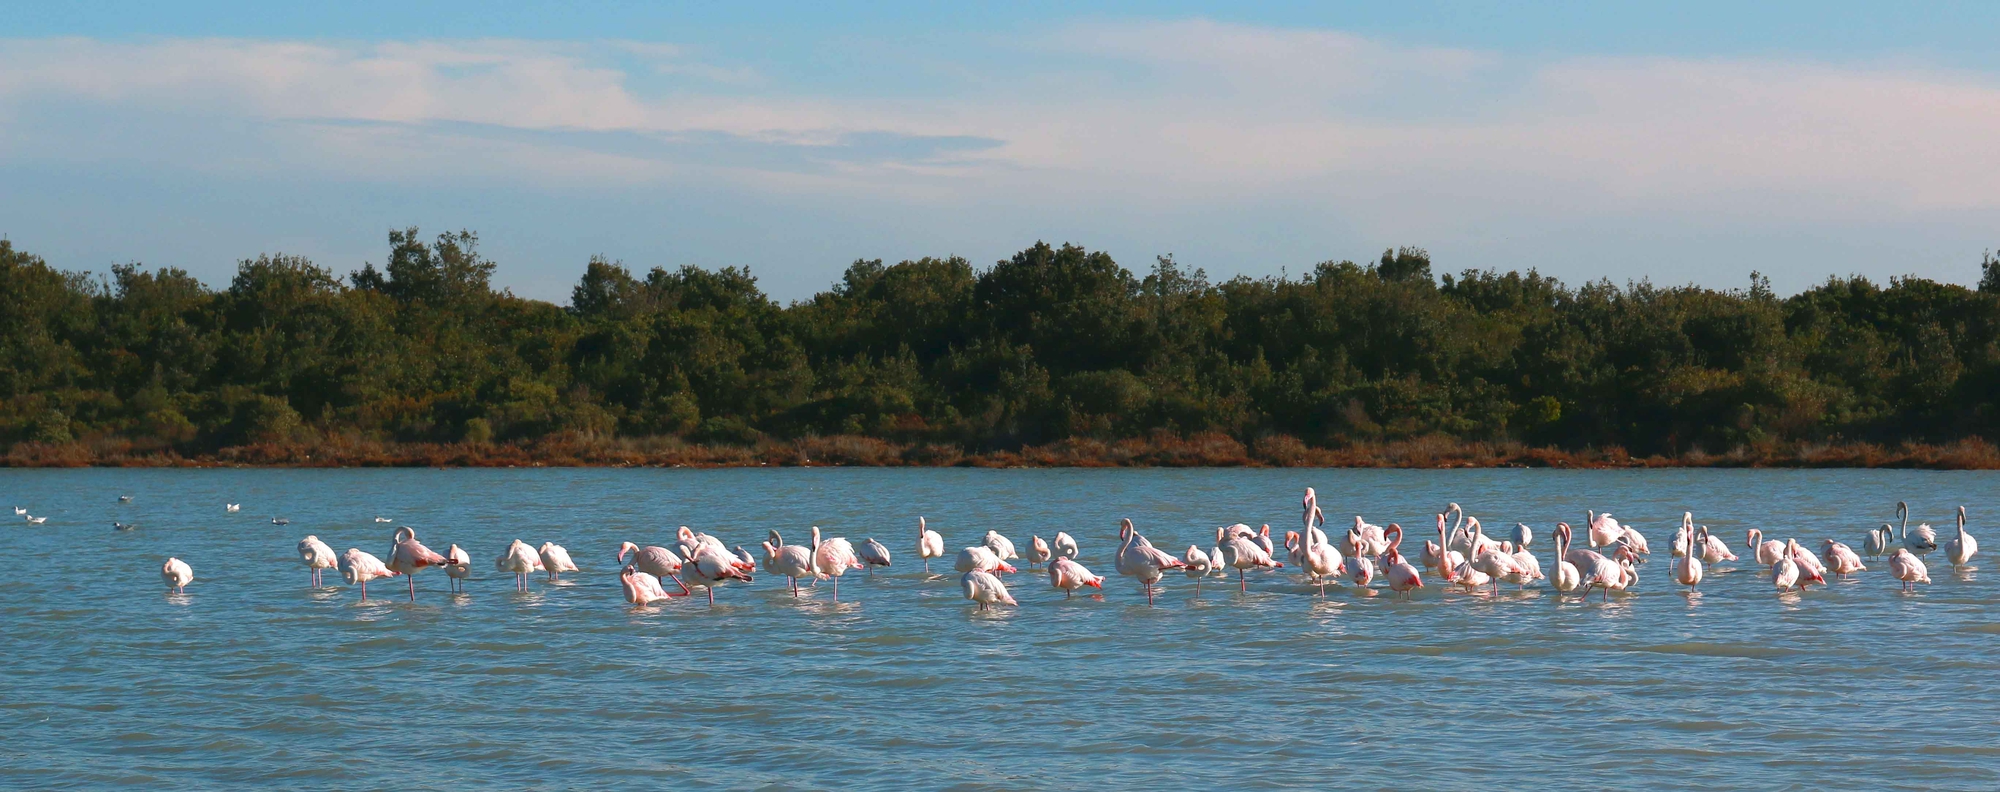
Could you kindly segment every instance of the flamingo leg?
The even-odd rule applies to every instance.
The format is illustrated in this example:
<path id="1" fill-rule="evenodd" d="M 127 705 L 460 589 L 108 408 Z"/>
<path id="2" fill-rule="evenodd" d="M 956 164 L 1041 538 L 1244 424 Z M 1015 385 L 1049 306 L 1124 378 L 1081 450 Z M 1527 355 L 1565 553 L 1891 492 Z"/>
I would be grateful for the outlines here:
<path id="1" fill-rule="evenodd" d="M 686 583 L 679 578 L 678 575 L 669 575 L 683 590 L 683 595 L 691 595 L 691 588 L 688 587 Z"/>
<path id="2" fill-rule="evenodd" d="M 707 590 L 708 601 L 711 606 L 714 604 L 713 588 L 711 585 Z"/>
<path id="3" fill-rule="evenodd" d="M 1247 593 L 1247 584 L 1244 579 L 1244 570 L 1239 567 L 1239 589 L 1240 593 Z"/>
<path id="4" fill-rule="evenodd" d="M 1153 590 L 1150 584 L 1145 587 L 1148 598 L 1149 607 L 1153 605 Z"/>
<path id="5" fill-rule="evenodd" d="M 924 571 L 926 575 L 931 574 L 928 566 L 928 557 L 924 561 Z"/>
<path id="6" fill-rule="evenodd" d="M 414 575 L 413 574 L 406 576 L 408 578 L 409 590 L 409 598 L 411 602 L 414 602 Z"/>
<path id="7" fill-rule="evenodd" d="M 366 581 L 362 581 L 360 584 L 361 594 L 361 598 L 364 603 L 367 598 L 366 585 Z"/>
<path id="8" fill-rule="evenodd" d="M 833 579 L 833 599 L 836 603 L 838 600 L 838 584 L 839 576 L 835 576 Z"/>

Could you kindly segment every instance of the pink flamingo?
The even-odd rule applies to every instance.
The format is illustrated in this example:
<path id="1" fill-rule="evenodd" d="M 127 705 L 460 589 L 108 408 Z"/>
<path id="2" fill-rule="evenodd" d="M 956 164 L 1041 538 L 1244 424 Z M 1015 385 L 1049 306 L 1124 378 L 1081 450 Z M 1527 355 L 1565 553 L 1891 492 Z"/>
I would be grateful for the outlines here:
<path id="1" fill-rule="evenodd" d="M 1398 547 L 1393 544 L 1383 554 L 1383 562 L 1386 568 L 1385 576 L 1391 589 L 1407 600 L 1413 598 L 1413 590 L 1424 587 L 1420 571 L 1401 555 Z M 1393 523 L 1389 526 L 1391 531 L 1400 534 L 1400 527 Z"/>
<path id="2" fill-rule="evenodd" d="M 1102 578 L 1095 574 L 1079 563 L 1067 557 L 1056 556 L 1048 562 L 1047 569 L 1052 586 L 1066 592 L 1066 599 L 1070 598 L 1077 589 L 1086 586 L 1102 589 Z"/>
<path id="3" fill-rule="evenodd" d="M 832 577 L 833 581 L 833 601 L 838 602 L 838 581 L 848 569 L 858 569 L 863 567 L 848 540 L 843 537 L 836 537 L 822 541 L 820 529 L 815 525 L 812 529 L 813 553 L 813 567 L 816 578 Z"/>
<path id="4" fill-rule="evenodd" d="M 366 602 L 366 583 L 370 580 L 398 575 L 398 573 L 384 565 L 380 559 L 357 548 L 350 548 L 341 558 L 338 563 L 338 568 L 346 581 L 351 585 L 359 585 L 362 601 Z"/>
<path id="5" fill-rule="evenodd" d="M 1153 585 L 1159 581 L 1165 570 L 1182 568 L 1186 566 L 1185 562 L 1153 547 L 1149 541 L 1139 533 L 1129 519 L 1121 519 L 1121 539 L 1125 540 L 1115 559 L 1117 571 L 1122 575 L 1134 577 L 1141 583 L 1147 595 L 1149 605 L 1153 604 L 1154 594 Z M 1257 546 L 1248 539 L 1239 539 L 1253 548 Z"/>
<path id="6" fill-rule="evenodd" d="M 311 586 L 318 589 L 321 585 L 323 569 L 336 567 L 337 557 L 330 547 L 313 535 L 309 535 L 298 543 L 298 552 L 303 564 L 309 568 L 311 576 Z"/>
<path id="7" fill-rule="evenodd" d="M 622 542 L 616 561 L 623 566 L 627 553 L 632 555 L 632 565 L 639 571 L 653 575 L 658 579 L 673 579 L 682 589 L 682 595 L 691 594 L 691 590 L 679 579 L 678 575 L 682 567 L 682 560 L 669 549 L 657 546 L 641 547 L 632 542 Z"/>
<path id="8" fill-rule="evenodd" d="M 669 596 L 656 576 L 636 569 L 634 565 L 626 565 L 621 572 L 621 584 L 628 602 L 635 605 L 645 605 L 655 601 L 666 600 Z"/>
<path id="9" fill-rule="evenodd" d="M 408 578 L 410 601 L 414 602 L 414 573 L 421 569 L 430 566 L 443 566 L 449 560 L 420 543 L 413 528 L 405 526 L 397 529 L 388 564 L 389 569 Z"/>
<path id="10" fill-rule="evenodd" d="M 1282 568 L 1283 564 L 1272 559 L 1264 549 L 1244 535 L 1229 536 L 1224 529 L 1218 529 L 1217 546 L 1223 551 L 1225 566 L 1235 568 L 1239 575 L 1239 592 L 1247 592 L 1247 583 L 1245 579 L 1245 570 L 1252 568 Z"/>

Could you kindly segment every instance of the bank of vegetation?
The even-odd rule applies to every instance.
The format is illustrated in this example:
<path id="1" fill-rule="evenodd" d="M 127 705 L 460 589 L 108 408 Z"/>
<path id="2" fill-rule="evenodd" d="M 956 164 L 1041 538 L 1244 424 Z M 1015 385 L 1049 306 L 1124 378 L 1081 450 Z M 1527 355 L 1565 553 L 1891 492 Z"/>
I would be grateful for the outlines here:
<path id="1" fill-rule="evenodd" d="M 470 232 L 427 237 L 412 229 L 391 233 L 386 258 L 343 276 L 302 258 L 274 253 L 243 261 L 228 286 L 215 290 L 177 269 L 119 265 L 107 279 L 61 270 L 0 240 L 0 464 L 651 465 L 1712 465 L 2000 467 L 2000 261 L 1986 260 L 1977 290 L 1920 279 L 1831 278 L 1806 292 L 1780 298 L 1754 272 L 1745 290 L 1592 282 L 1573 287 L 1531 272 L 1435 274 L 1424 251 L 1405 247 L 1367 263 L 1326 262 L 1297 277 L 1210 279 L 1162 257 L 1140 274 L 1082 246 L 1037 244 L 987 268 L 956 258 L 855 262 L 829 290 L 786 306 L 768 298 L 743 268 L 636 269 L 600 259 L 589 261 L 566 307 L 491 289 L 493 268 Z"/>

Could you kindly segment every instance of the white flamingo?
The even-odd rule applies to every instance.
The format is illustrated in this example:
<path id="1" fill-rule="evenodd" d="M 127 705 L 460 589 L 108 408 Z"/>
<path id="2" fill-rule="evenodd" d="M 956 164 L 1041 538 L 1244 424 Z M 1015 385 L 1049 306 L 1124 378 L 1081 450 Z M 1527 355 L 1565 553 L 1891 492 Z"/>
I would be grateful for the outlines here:
<path id="1" fill-rule="evenodd" d="M 1591 548 L 1608 546 L 1624 536 L 1623 526 L 1608 512 L 1600 514 L 1593 511 L 1587 511 L 1588 543 Z"/>
<path id="2" fill-rule="evenodd" d="M 1339 549 L 1325 541 L 1323 535 L 1315 541 L 1314 531 L 1309 528 L 1300 538 L 1299 562 L 1309 581 L 1318 585 L 1318 596 L 1323 596 L 1328 577 L 1337 575 L 1342 571 L 1344 559 Z"/>
<path id="3" fill-rule="evenodd" d="M 997 576 L 985 571 L 974 570 L 963 574 L 961 578 L 961 586 L 966 598 L 979 604 L 978 611 L 984 611 L 994 604 L 1018 605 L 1010 595 L 1004 583 Z"/>
<path id="4" fill-rule="evenodd" d="M 1554 539 L 1556 543 L 1556 554 L 1553 568 L 1555 576 L 1553 584 L 1558 591 L 1566 594 L 1581 588 L 1581 577 L 1577 566 L 1568 560 L 1567 556 L 1571 539 L 1571 527 L 1566 523 L 1558 523 Z"/>
<path id="5" fill-rule="evenodd" d="M 1066 591 L 1066 600 L 1079 588 L 1086 586 L 1102 589 L 1102 578 L 1096 575 L 1079 563 L 1067 557 L 1055 557 L 1048 565 L 1047 570 L 1052 587 Z"/>
<path id="6" fill-rule="evenodd" d="M 1901 522 L 1899 540 L 1904 547 L 1921 558 L 1936 550 L 1938 546 L 1935 530 L 1927 523 L 1920 523 L 1913 532 L 1908 528 L 1909 508 L 1906 502 L 1898 501 L 1898 511 Z"/>
<path id="7" fill-rule="evenodd" d="M 1902 592 L 1914 592 L 1916 583 L 1931 584 L 1924 561 L 1906 548 L 1899 547 L 1889 557 L 1890 575 L 1902 583 Z"/>
<path id="8" fill-rule="evenodd" d="M 351 548 L 339 559 L 338 568 L 345 580 L 351 585 L 359 585 L 362 602 L 367 600 L 366 584 L 371 580 L 393 576 L 399 574 L 389 568 L 378 558 L 357 548 Z"/>
<path id="9" fill-rule="evenodd" d="M 1001 561 L 991 549 L 983 545 L 975 545 L 960 549 L 954 563 L 954 570 L 962 573 L 974 571 L 1012 573 L 1018 569 Z"/>
<path id="10" fill-rule="evenodd" d="M 1723 561 L 1735 561 L 1740 559 L 1729 548 L 1727 542 L 1720 537 L 1713 536 L 1707 525 L 1698 526 L 1698 535 L 1697 546 L 1701 548 L 1700 556 L 1705 565 L 1712 568 Z"/>
<path id="11" fill-rule="evenodd" d="M 543 569 L 543 562 L 534 549 L 519 539 L 514 539 L 503 553 L 494 560 L 497 570 L 514 573 L 518 591 L 527 591 L 527 576 Z"/>
<path id="12" fill-rule="evenodd" d="M 1194 581 L 1196 598 L 1200 596 L 1200 583 L 1202 578 L 1214 573 L 1219 561 L 1211 557 L 1196 546 L 1191 544 L 1183 558 L 1186 565 L 1185 570 L 1186 575 Z"/>
<path id="13" fill-rule="evenodd" d="M 682 567 L 685 583 L 706 588 L 709 605 L 714 605 L 714 589 L 731 581 L 752 582 L 753 578 L 748 571 L 755 568 L 753 564 L 747 567 L 728 550 L 719 550 L 712 546 L 703 544 L 696 547 L 694 555 L 688 558 Z"/>
<path id="14" fill-rule="evenodd" d="M 337 566 L 338 559 L 333 550 L 314 535 L 308 535 L 298 543 L 297 548 L 301 561 L 310 571 L 312 587 L 317 588 L 321 586 L 323 570 Z"/>
<path id="15" fill-rule="evenodd" d="M 1075 559 L 1079 552 L 1077 544 L 1074 538 L 1065 532 L 1058 531 L 1052 541 L 1051 552 L 1053 556 Z"/>
<path id="16" fill-rule="evenodd" d="M 657 576 L 637 569 L 635 564 L 628 564 L 622 568 L 620 575 L 621 584 L 627 601 L 633 605 L 642 606 L 653 602 L 666 600 L 670 598 Z"/>
<path id="17" fill-rule="evenodd" d="M 928 566 L 930 559 L 943 557 L 944 551 L 944 546 L 942 537 L 938 532 L 928 529 L 926 519 L 920 515 L 919 520 L 918 543 L 918 552 L 926 574 L 931 573 Z"/>
<path id="18" fill-rule="evenodd" d="M 993 530 L 989 530 L 983 539 L 983 543 L 995 552 L 995 554 L 1003 560 L 1020 558 L 1012 542 L 1004 536 Z"/>
<path id="19" fill-rule="evenodd" d="M 1755 528 L 1746 529 L 1746 546 L 1753 551 L 1755 560 L 1759 565 L 1768 566 L 1776 563 L 1785 552 L 1785 544 L 1774 540 L 1764 540 L 1762 530 Z"/>
<path id="20" fill-rule="evenodd" d="M 1694 588 L 1701 582 L 1704 572 L 1699 551 L 1693 548 L 1696 539 L 1690 513 L 1686 513 L 1681 527 L 1677 532 L 1674 545 L 1682 550 L 1670 563 L 1670 576 L 1679 584 Z"/>
<path id="21" fill-rule="evenodd" d="M 471 559 L 468 552 L 455 543 L 450 545 L 445 555 L 446 562 L 441 568 L 447 574 L 448 582 L 453 591 L 463 592 L 463 581 L 469 578 Z"/>
<path id="22" fill-rule="evenodd" d="M 1891 546 L 1895 541 L 1895 531 L 1892 525 L 1885 523 L 1878 528 L 1868 532 L 1863 541 L 1863 549 L 1869 558 L 1878 558 L 1886 554 Z"/>
<path id="23" fill-rule="evenodd" d="M 1281 568 L 1283 564 L 1272 559 L 1261 547 L 1242 534 L 1231 536 L 1227 535 L 1225 529 L 1218 529 L 1217 547 L 1221 549 L 1225 565 L 1238 571 L 1240 592 L 1247 592 L 1247 583 L 1245 579 L 1245 571 L 1252 568 Z"/>
<path id="24" fill-rule="evenodd" d="M 578 568 L 565 548 L 552 542 L 545 542 L 538 550 L 542 565 L 551 582 L 556 581 L 561 572 L 578 572 Z"/>
<path id="25" fill-rule="evenodd" d="M 840 579 L 848 569 L 857 569 L 863 566 L 847 539 L 840 537 L 835 537 L 822 541 L 819 527 L 814 526 L 811 531 L 814 545 L 813 564 L 816 579 L 824 579 L 829 577 L 833 578 L 833 601 L 838 602 L 838 588 Z"/>
<path id="26" fill-rule="evenodd" d="M 622 542 L 616 561 L 621 565 L 626 564 L 626 556 L 629 552 L 632 556 L 631 564 L 639 571 L 652 575 L 661 580 L 672 579 L 682 588 L 682 595 L 691 594 L 691 590 L 680 580 L 679 575 L 683 565 L 682 559 L 671 550 L 657 546 L 640 547 L 631 541 Z"/>
<path id="27" fill-rule="evenodd" d="M 1964 506 L 1958 508 L 1956 537 L 1948 542 L 1945 548 L 1947 557 L 1952 566 L 1959 567 L 1967 565 L 1976 554 L 1978 550 L 1977 540 L 1965 530 L 1966 518 L 1966 510 Z"/>
<path id="28" fill-rule="evenodd" d="M 194 576 L 190 566 L 185 562 L 175 557 L 169 557 L 164 563 L 161 569 L 161 575 L 168 588 L 175 594 L 184 593 L 185 586 L 193 580 Z"/>
<path id="29" fill-rule="evenodd" d="M 1138 532 L 1129 519 L 1121 519 L 1121 538 L 1124 543 L 1115 559 L 1115 566 L 1121 575 L 1133 577 L 1141 583 L 1147 595 L 1149 606 L 1153 604 L 1154 586 L 1161 578 L 1165 570 L 1185 567 L 1184 562 L 1156 549 Z M 1255 544 L 1246 539 L 1241 539 L 1244 543 L 1255 549 Z"/>
<path id="30" fill-rule="evenodd" d="M 1051 550 L 1048 544 L 1037 535 L 1031 535 L 1030 550 L 1028 558 L 1030 565 L 1047 563 L 1052 556 Z"/>
<path id="31" fill-rule="evenodd" d="M 867 566 L 871 575 L 874 567 L 891 567 L 892 557 L 888 548 L 871 537 L 863 542 L 857 549 L 857 553 L 862 562 Z"/>
<path id="32" fill-rule="evenodd" d="M 1798 584 L 1801 572 L 1800 568 L 1790 552 L 1783 552 L 1778 560 L 1771 565 L 1771 572 L 1774 585 L 1780 593 L 1786 592 Z"/>
<path id="33" fill-rule="evenodd" d="M 768 539 L 763 545 L 767 553 L 766 572 L 787 578 L 793 596 L 799 596 L 798 579 L 814 574 L 813 551 L 805 546 L 783 544 L 781 535 L 775 530 L 770 530 Z"/>

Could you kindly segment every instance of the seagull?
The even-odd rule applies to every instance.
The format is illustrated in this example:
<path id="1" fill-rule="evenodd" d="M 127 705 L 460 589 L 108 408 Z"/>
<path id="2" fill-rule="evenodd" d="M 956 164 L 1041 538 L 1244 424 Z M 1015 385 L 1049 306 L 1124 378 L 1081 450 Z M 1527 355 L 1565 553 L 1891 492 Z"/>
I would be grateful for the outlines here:
<path id="1" fill-rule="evenodd" d="M 393 521 L 389 518 L 381 517 L 382 516 L 377 516 L 373 518 L 373 522 L 380 523 L 388 523 Z"/>
<path id="2" fill-rule="evenodd" d="M 237 513 L 240 509 L 240 503 L 226 503 L 225 505 L 227 513 Z"/>
<path id="3" fill-rule="evenodd" d="M 45 523 L 48 517 L 42 517 L 26 516 L 26 521 L 30 524 L 40 525 Z"/>
<path id="4" fill-rule="evenodd" d="M 23 507 L 14 507 L 14 513 L 18 516 L 26 516 L 27 510 Z"/>
<path id="5" fill-rule="evenodd" d="M 270 524 L 277 525 L 289 525 L 291 521 L 287 518 L 277 517 L 273 517 Z"/>
<path id="6" fill-rule="evenodd" d="M 118 501 L 122 503 L 130 503 L 133 499 L 133 495 L 122 495 L 118 497 Z"/>
<path id="7" fill-rule="evenodd" d="M 127 524 L 114 521 L 114 530 L 119 531 L 128 531 L 137 528 L 136 524 Z"/>

